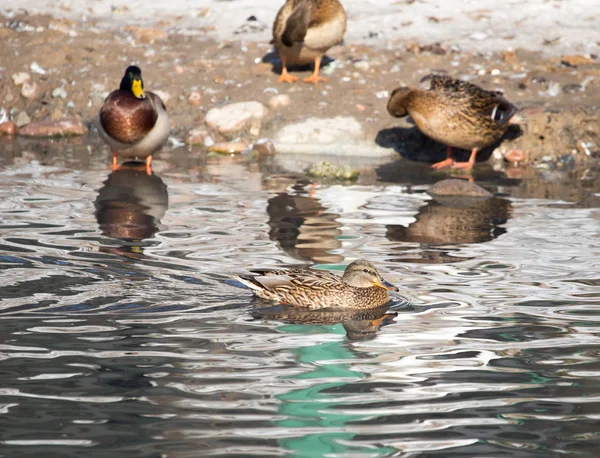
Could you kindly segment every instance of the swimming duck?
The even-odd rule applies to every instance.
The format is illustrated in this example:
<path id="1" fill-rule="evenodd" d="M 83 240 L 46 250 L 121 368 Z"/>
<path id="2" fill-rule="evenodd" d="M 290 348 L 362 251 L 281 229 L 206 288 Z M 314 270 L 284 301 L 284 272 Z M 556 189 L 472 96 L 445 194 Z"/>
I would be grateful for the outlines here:
<path id="1" fill-rule="evenodd" d="M 140 69 L 136 66 L 129 66 L 126 70 L 120 84 L 120 88 L 109 94 L 99 112 L 98 123 L 99 132 L 104 141 L 112 148 L 113 156 L 113 171 L 118 168 L 117 155 L 129 160 L 144 159 L 146 163 L 146 172 L 151 175 L 151 168 L 152 154 L 160 148 L 168 138 L 170 131 L 170 121 L 164 104 L 159 96 L 149 91 L 145 91 Z"/>
<path id="2" fill-rule="evenodd" d="M 287 0 L 276 16 L 273 27 L 273 41 L 276 51 L 282 62 L 282 72 L 278 81 L 291 83 L 299 79 L 287 73 L 287 65 L 304 65 L 314 61 L 314 73 L 302 81 L 315 84 L 321 81 L 328 81 L 323 77 L 319 77 L 319 70 L 322 56 L 334 45 L 342 41 L 346 28 L 346 12 L 338 0 Z"/>
<path id="3" fill-rule="evenodd" d="M 470 170 L 474 165 L 477 152 L 499 140 L 508 128 L 510 119 L 516 113 L 516 108 L 497 92 L 485 90 L 473 84 L 443 75 L 429 74 L 420 81 L 419 89 L 404 87 L 397 88 L 392 92 L 387 105 L 388 112 L 395 117 L 411 116 L 415 124 L 422 133 L 436 141 L 447 145 L 447 158 L 443 161 L 433 164 L 431 168 L 438 169 L 450 166 Z M 452 155 L 452 147 L 471 150 L 471 154 L 468 162 L 455 162 Z"/>
<path id="4" fill-rule="evenodd" d="M 315 309 L 335 308 L 340 309 L 367 309 L 380 307 L 389 301 L 388 290 L 398 291 L 398 288 L 385 281 L 372 264 L 364 260 L 357 260 L 348 265 L 342 277 L 331 272 L 316 270 L 299 269 L 267 271 L 259 271 L 255 276 L 235 276 L 237 280 L 252 290 L 254 294 L 261 298 L 302 308 Z"/>

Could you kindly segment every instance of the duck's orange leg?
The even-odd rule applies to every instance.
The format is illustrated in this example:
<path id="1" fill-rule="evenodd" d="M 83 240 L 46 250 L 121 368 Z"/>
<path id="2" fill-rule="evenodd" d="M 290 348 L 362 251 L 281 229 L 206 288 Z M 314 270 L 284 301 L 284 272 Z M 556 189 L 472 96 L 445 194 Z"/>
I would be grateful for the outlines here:
<path id="1" fill-rule="evenodd" d="M 116 152 L 113 152 L 113 171 L 115 171 L 119 168 L 117 154 Z"/>
<path id="2" fill-rule="evenodd" d="M 278 82 L 283 82 L 292 83 L 298 80 L 298 77 L 293 76 L 288 73 L 287 70 L 286 60 L 283 56 L 281 59 L 282 64 L 282 68 L 281 75 L 278 80 Z"/>
<path id="3" fill-rule="evenodd" d="M 152 155 L 151 155 L 147 157 L 145 162 L 146 166 L 146 171 L 147 175 L 152 175 L 152 170 L 151 166 L 152 160 Z"/>
<path id="4" fill-rule="evenodd" d="M 439 170 L 448 167 L 453 166 L 454 162 L 452 151 L 452 147 L 451 146 L 447 146 L 447 157 L 445 160 L 432 164 L 431 168 L 435 170 Z"/>
<path id="5" fill-rule="evenodd" d="M 471 170 L 473 168 L 478 150 L 477 148 L 473 148 L 469 159 L 467 162 L 457 162 L 452 165 L 452 168 L 467 170 Z"/>
<path id="6" fill-rule="evenodd" d="M 321 62 L 321 57 L 316 57 L 318 58 L 315 58 L 313 74 L 309 77 L 303 79 L 303 81 L 309 83 L 316 84 L 320 81 L 327 82 L 328 80 L 327 78 L 318 76 Z"/>

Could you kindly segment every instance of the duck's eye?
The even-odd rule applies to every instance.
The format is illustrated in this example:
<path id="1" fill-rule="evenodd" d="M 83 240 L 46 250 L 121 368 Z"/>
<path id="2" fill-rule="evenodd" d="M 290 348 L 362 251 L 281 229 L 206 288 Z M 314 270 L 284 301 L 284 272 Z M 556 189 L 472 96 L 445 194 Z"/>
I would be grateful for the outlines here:
<path id="1" fill-rule="evenodd" d="M 363 272 L 365 273 L 369 273 L 369 270 L 365 268 L 364 270 L 363 268 Z"/>

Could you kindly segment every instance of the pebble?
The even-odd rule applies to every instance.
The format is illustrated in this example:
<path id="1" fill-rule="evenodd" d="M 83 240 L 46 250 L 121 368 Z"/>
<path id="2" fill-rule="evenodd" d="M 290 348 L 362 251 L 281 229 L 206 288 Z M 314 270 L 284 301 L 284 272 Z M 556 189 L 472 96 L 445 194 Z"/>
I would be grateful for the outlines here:
<path id="1" fill-rule="evenodd" d="M 200 106 L 202 102 L 202 96 L 200 92 L 196 91 L 191 91 L 188 98 L 188 103 L 191 105 L 196 106 Z"/>
<path id="2" fill-rule="evenodd" d="M 0 123 L 0 135 L 15 135 L 18 131 L 18 127 L 16 123 L 11 121 L 7 121 Z"/>
<path id="3" fill-rule="evenodd" d="M 42 75 L 46 74 L 46 70 L 45 70 L 36 62 L 32 62 L 30 66 L 30 71 L 31 71 L 35 73 L 42 74 Z"/>
<path id="4" fill-rule="evenodd" d="M 189 131 L 188 135 L 186 139 L 186 143 L 192 145 L 205 145 L 205 139 L 210 136 L 208 130 L 206 127 L 198 127 Z"/>
<path id="5" fill-rule="evenodd" d="M 513 163 L 517 163 L 522 162 L 526 160 L 526 155 L 523 151 L 515 149 L 511 149 L 504 155 L 504 159 L 508 162 Z"/>
<path id="6" fill-rule="evenodd" d="M 21 91 L 21 95 L 25 98 L 31 100 L 35 99 L 39 94 L 41 89 L 39 84 L 33 81 L 26 81 L 22 86 Z"/>
<path id="7" fill-rule="evenodd" d="M 477 41 L 481 41 L 487 39 L 489 35 L 483 32 L 476 32 L 472 34 L 471 33 L 470 38 Z"/>
<path id="8" fill-rule="evenodd" d="M 248 144 L 241 142 L 218 142 L 208 147 L 206 151 L 222 154 L 238 154 L 248 148 Z"/>
<path id="9" fill-rule="evenodd" d="M 492 196 L 492 194 L 480 186 L 463 179 L 445 179 L 434 184 L 427 192 L 432 196 L 446 196 L 477 197 L 485 197 L 487 198 Z"/>
<path id="10" fill-rule="evenodd" d="M 370 69 L 370 65 L 369 62 L 365 61 L 359 61 L 354 63 L 354 67 L 359 69 L 362 70 L 368 70 Z"/>
<path id="11" fill-rule="evenodd" d="M 272 109 L 276 109 L 282 107 L 289 106 L 291 103 L 291 99 L 289 95 L 285 94 L 281 94 L 271 97 L 268 103 L 269 105 Z"/>
<path id="12" fill-rule="evenodd" d="M 19 133 L 21 136 L 34 137 L 60 137 L 84 135 L 86 134 L 88 130 L 84 124 L 76 120 L 66 120 L 64 121 L 42 121 L 30 123 L 21 129 Z"/>
<path id="13" fill-rule="evenodd" d="M 28 115 L 25 111 L 21 111 L 17 116 L 15 119 L 15 122 L 19 128 L 30 123 L 31 121 L 30 117 Z"/>
<path id="14" fill-rule="evenodd" d="M 276 154 L 276 150 L 274 144 L 270 139 L 262 138 L 257 141 L 253 146 L 252 151 L 260 156 L 258 157 L 272 156 Z"/>
<path id="15" fill-rule="evenodd" d="M 31 78 L 30 74 L 26 72 L 17 72 L 19 73 L 14 73 L 12 76 L 13 83 L 18 86 L 19 86 L 30 80 Z"/>
<path id="16" fill-rule="evenodd" d="M 170 94 L 168 92 L 161 90 L 153 90 L 152 92 L 161 98 L 161 99 L 165 105 L 168 105 L 168 103 L 171 99 L 172 98 Z"/>
<path id="17" fill-rule="evenodd" d="M 66 99 L 67 95 L 67 93 L 64 88 L 60 87 L 53 89 L 51 96 L 52 95 L 53 98 L 57 98 L 59 97 L 63 99 Z"/>
<path id="18" fill-rule="evenodd" d="M 376 97 L 380 99 L 387 98 L 389 97 L 389 92 L 385 90 L 381 91 L 376 92 Z"/>
<path id="19" fill-rule="evenodd" d="M 208 127 L 216 131 L 228 139 L 232 139 L 240 135 L 241 132 L 248 131 L 251 135 L 258 136 L 262 122 L 269 110 L 261 103 L 253 100 L 249 102 L 241 102 L 213 108 L 206 113 L 205 122 Z"/>

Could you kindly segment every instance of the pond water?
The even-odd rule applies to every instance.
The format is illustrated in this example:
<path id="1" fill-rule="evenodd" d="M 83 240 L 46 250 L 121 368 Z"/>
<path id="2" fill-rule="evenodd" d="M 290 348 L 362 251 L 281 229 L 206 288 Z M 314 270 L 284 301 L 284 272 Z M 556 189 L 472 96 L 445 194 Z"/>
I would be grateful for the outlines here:
<path id="1" fill-rule="evenodd" d="M 319 184 L 311 197 L 307 181 L 274 158 L 266 162 L 210 158 L 181 149 L 167 150 L 157 157 L 152 177 L 133 167 L 110 173 L 108 153 L 94 145 L 4 143 L 0 177 L 0 456 L 230 457 L 265 456 L 322 457 L 499 457 L 596 456 L 600 440 L 600 181 L 597 170 L 527 170 L 522 177 L 510 179 L 485 165 L 479 166 L 474 178 L 496 196 L 470 204 L 434 201 L 425 191 L 444 175 L 430 173 L 426 165 L 399 161 L 367 165 L 357 184 Z M 367 313 L 305 312 L 273 306 L 254 298 L 230 277 L 251 268 L 309 266 L 341 271 L 349 261 L 368 258 L 399 291 L 388 308 Z"/>

